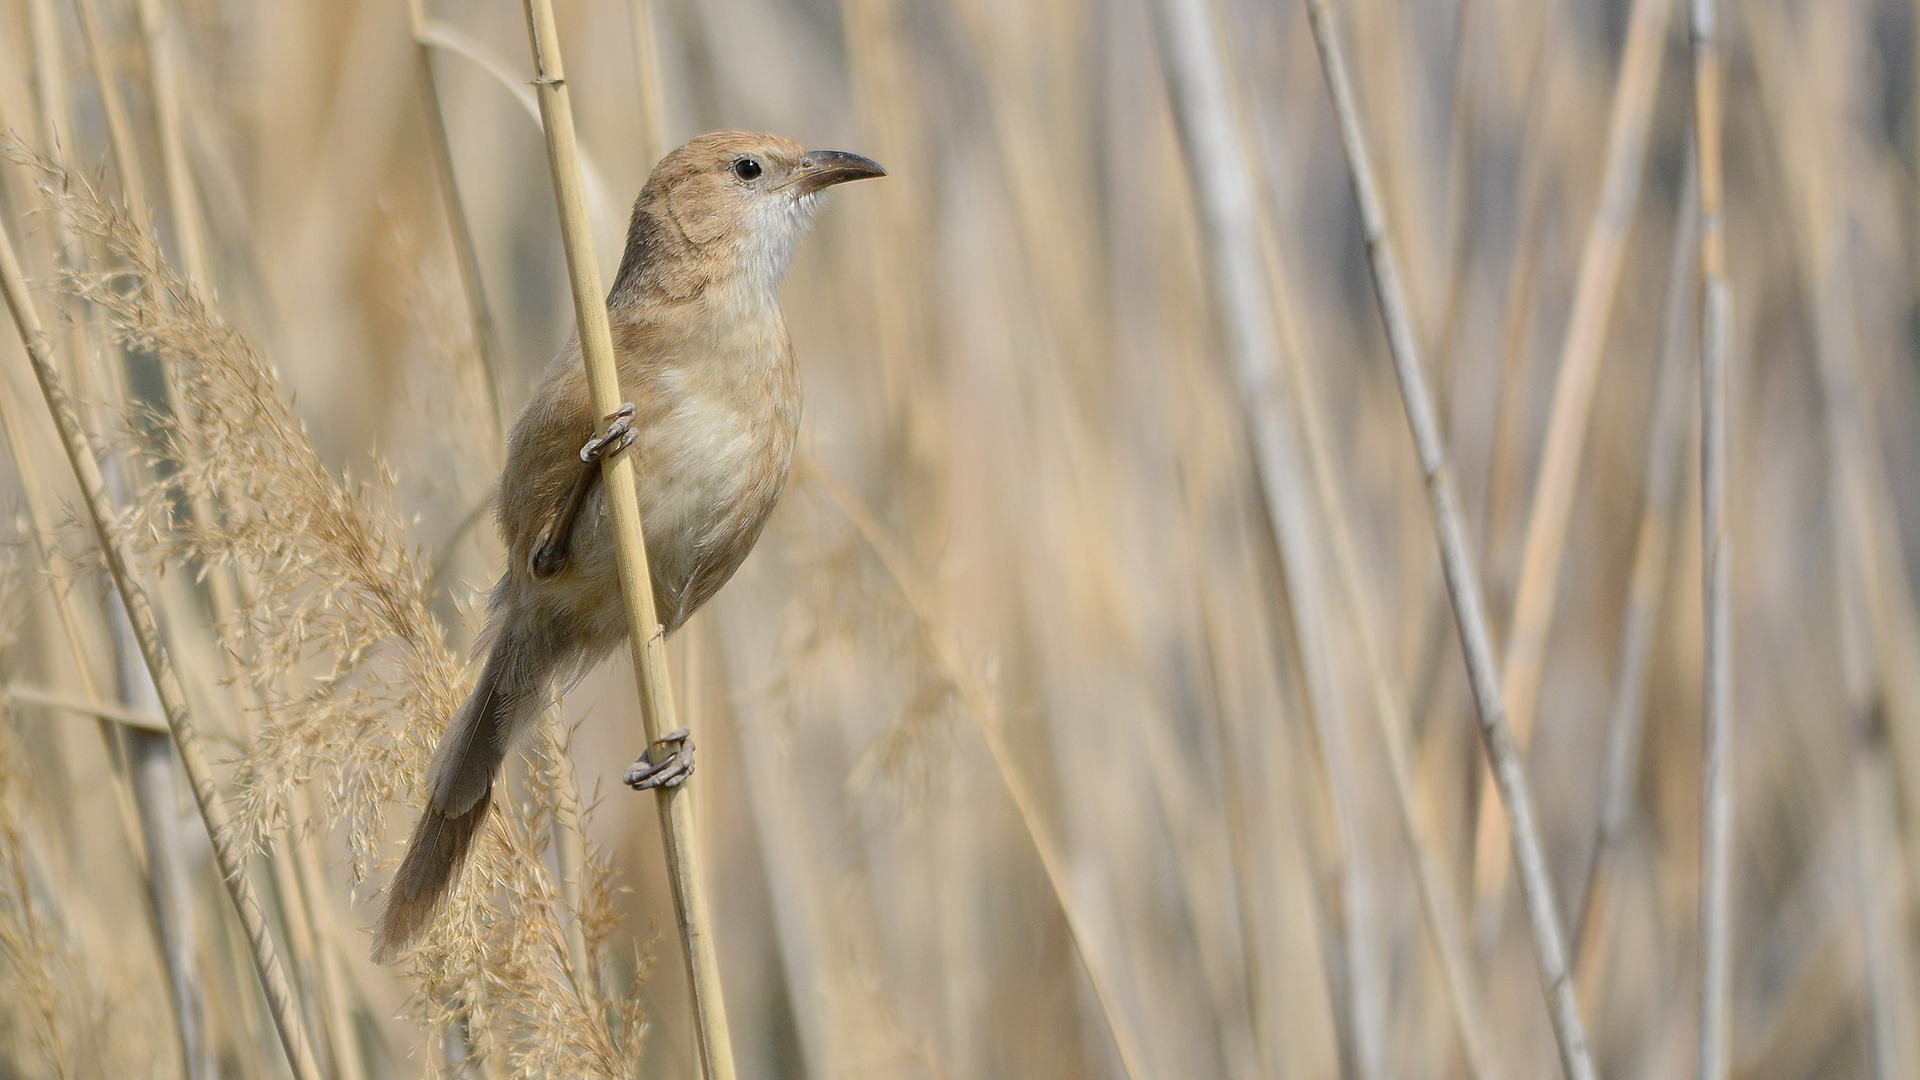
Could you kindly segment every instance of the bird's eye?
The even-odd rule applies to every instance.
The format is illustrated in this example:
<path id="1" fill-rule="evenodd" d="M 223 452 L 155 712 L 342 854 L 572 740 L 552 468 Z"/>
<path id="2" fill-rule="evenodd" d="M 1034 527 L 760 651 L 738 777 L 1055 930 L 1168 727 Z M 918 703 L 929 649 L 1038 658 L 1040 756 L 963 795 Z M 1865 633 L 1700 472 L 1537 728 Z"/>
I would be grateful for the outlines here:
<path id="1" fill-rule="evenodd" d="M 733 172 L 739 179 L 750 182 L 760 177 L 763 171 L 760 162 L 750 157 L 744 157 L 735 161 L 733 165 Z"/>

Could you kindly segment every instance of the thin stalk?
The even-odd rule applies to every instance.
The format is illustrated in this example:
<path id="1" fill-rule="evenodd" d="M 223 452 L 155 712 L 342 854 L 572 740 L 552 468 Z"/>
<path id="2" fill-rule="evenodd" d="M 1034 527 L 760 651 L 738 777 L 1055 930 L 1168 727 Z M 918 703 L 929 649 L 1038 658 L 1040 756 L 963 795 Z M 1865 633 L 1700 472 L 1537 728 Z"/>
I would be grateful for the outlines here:
<path id="1" fill-rule="evenodd" d="M 524 0 L 548 158 L 556 196 L 582 354 L 600 434 L 623 401 L 580 166 L 576 134 L 551 0 Z M 657 790 L 659 813 L 683 946 L 687 957 L 701 1062 L 706 1080 L 734 1080 L 735 1069 L 690 792 L 685 784 Z M 629 628 L 629 642 L 649 746 L 677 727 L 662 628 L 656 617 L 631 456 L 615 451 L 602 465 Z"/>
<path id="2" fill-rule="evenodd" d="M 316 991 L 329 1044 L 352 1034 L 352 1024 L 341 1003 L 344 989 L 329 977 L 321 955 L 329 946 L 317 936 L 309 913 L 323 886 L 316 859 L 296 852 L 301 840 L 292 833 L 278 833 L 269 866 L 297 973 Z M 138 151 L 132 141 L 124 106 L 93 0 L 76 0 L 96 87 L 101 97 L 122 194 L 137 224 L 150 227 Z M 256 609 L 256 589 L 248 571 L 237 566 L 212 568 L 203 576 L 217 625 L 236 626 L 241 612 Z M 242 740 L 251 739 L 249 718 L 263 707 L 235 648 L 220 647 L 219 652 L 236 700 L 236 716 Z M 164 400 L 190 452 L 198 453 L 201 446 L 193 416 L 181 401 L 173 358 L 162 352 Z M 196 219 L 191 232 L 199 233 L 197 204 L 191 199 L 191 177 L 183 160 L 168 163 L 167 178 L 176 221 L 185 215 Z M 215 521 L 216 508 L 197 490 L 188 496 L 193 519 L 208 525 Z M 358 1080 L 357 1042 L 333 1048 L 335 1058 L 348 1060 L 342 1080 Z M 201 287 L 212 290 L 204 265 L 198 271 Z M 155 71 L 154 93 L 159 94 L 161 77 L 170 72 Z M 149 30 L 151 48 L 159 38 L 158 30 Z M 181 232 L 183 257 L 187 255 L 185 232 Z"/>
<path id="3" fill-rule="evenodd" d="M 1451 1014 L 1472 1074 L 1484 1078 L 1496 1075 L 1484 1006 L 1471 970 L 1457 903 L 1437 853 L 1437 841 L 1425 827 L 1414 802 L 1412 772 L 1404 737 L 1410 720 L 1386 666 L 1355 551 L 1351 516 L 1333 470 L 1317 392 L 1307 367 L 1289 284 L 1268 218 L 1255 197 L 1253 158 L 1231 124 L 1232 111 L 1225 80 L 1205 73 L 1225 70 L 1215 38 L 1206 22 L 1175 23 L 1180 14 L 1170 7 L 1166 24 L 1170 47 L 1176 37 L 1192 47 L 1168 49 L 1168 68 L 1177 80 L 1175 98 L 1197 191 L 1208 203 L 1206 236 L 1216 262 L 1217 289 L 1225 299 L 1251 306 L 1233 317 L 1242 323 L 1267 323 L 1266 356 L 1242 359 L 1240 367 L 1250 426 L 1274 425 L 1284 418 L 1259 410 L 1256 379 L 1270 378 L 1273 352 L 1278 354 L 1304 438 L 1318 518 L 1328 527 L 1338 586 L 1353 617 L 1372 697 L 1372 714 L 1386 750 L 1396 810 L 1414 861 L 1424 917 L 1441 966 Z M 1251 293 L 1226 283 L 1233 275 L 1250 275 L 1256 287 Z M 1263 269 L 1269 285 L 1263 304 L 1257 285 Z M 1279 509 L 1268 499 L 1269 515 Z M 1245 198 L 1227 186 L 1245 189 Z"/>
<path id="4" fill-rule="evenodd" d="M 197 201 L 192 174 L 183 142 L 181 112 L 175 77 L 176 60 L 161 0 L 137 0 L 139 21 L 147 54 L 150 97 L 162 158 L 174 234 L 185 273 L 210 297 L 216 292 L 209 271 L 204 226 Z"/>
<path id="5" fill-rule="evenodd" d="M 1838 193 L 1844 191 L 1825 170 L 1829 144 L 1825 120 L 1809 110 L 1787 47 L 1791 33 L 1771 5 L 1744 5 L 1777 158 L 1793 199 L 1798 255 L 1796 267 L 1816 331 L 1814 355 L 1821 392 L 1828 459 L 1835 474 L 1836 532 L 1857 569 L 1891 750 L 1905 793 L 1920 791 L 1920 612 L 1916 612 L 1912 582 L 1903 556 L 1903 538 L 1890 507 L 1897 505 L 1881 456 L 1877 421 L 1862 387 L 1850 284 L 1842 261 L 1842 245 L 1853 224 Z M 1920 873 L 1920 829 L 1900 830 L 1909 873 Z"/>
<path id="6" fill-rule="evenodd" d="M 142 730 L 163 734 L 167 733 L 166 721 L 161 715 L 98 702 L 35 686 L 16 682 L 0 688 L 0 700 L 64 711 L 114 722 Z"/>
<path id="7" fill-rule="evenodd" d="M 1365 233 L 1372 275 L 1409 426 L 1425 481 L 1441 559 L 1479 719 L 1483 742 L 1509 822 L 1522 891 L 1529 914 L 1535 954 L 1564 1072 L 1570 1080 L 1593 1080 L 1595 1072 L 1565 963 L 1565 941 L 1539 835 L 1530 788 L 1506 718 L 1474 556 L 1468 544 L 1452 480 L 1400 280 L 1400 270 L 1367 146 L 1343 46 L 1326 0 L 1307 0 L 1307 9 L 1336 116 Z"/>
<path id="8" fill-rule="evenodd" d="M 663 88 L 661 79 L 656 24 L 651 0 L 630 0 L 631 31 L 633 36 L 639 106 L 637 132 L 638 150 L 649 171 L 665 153 L 666 120 Z"/>
<path id="9" fill-rule="evenodd" d="M 74 0 L 90 65 L 105 119 L 109 145 L 121 190 L 131 216 L 141 227 L 152 228 L 152 223 L 145 192 L 144 171 L 133 138 L 125 104 L 116 82 L 110 54 L 100 21 L 98 0 Z"/>
<path id="10" fill-rule="evenodd" d="M 128 731 L 126 741 L 134 796 L 138 804 L 148 862 L 146 879 L 179 1041 L 183 1075 L 191 1080 L 216 1080 L 214 1055 L 208 1043 L 205 992 L 196 958 L 193 895 L 180 829 L 172 827 L 178 802 L 172 751 L 167 735 L 143 731 Z M 124 657 L 122 683 L 131 696 L 141 694 L 145 676 L 138 659 Z"/>
<path id="11" fill-rule="evenodd" d="M 1686 368 L 1698 239 L 1697 177 L 1690 166 L 1683 187 L 1683 203 L 1670 257 L 1659 364 L 1643 482 L 1643 501 L 1620 636 L 1617 673 L 1604 750 L 1598 830 L 1581 899 L 1572 920 L 1578 929 L 1572 961 L 1584 1003 L 1594 1008 L 1606 963 L 1602 952 L 1611 930 L 1613 863 L 1632 809 L 1645 715 L 1645 689 L 1667 569 L 1688 424 Z"/>
<path id="12" fill-rule="evenodd" d="M 1551 159 L 1548 138 L 1557 68 L 1549 63 L 1560 4 L 1555 0 L 1543 0 L 1538 15 L 1538 30 L 1526 78 L 1529 89 L 1520 136 L 1522 161 L 1519 173 L 1519 206 L 1514 226 L 1515 237 L 1503 299 L 1500 375 L 1494 408 L 1495 419 L 1481 507 L 1483 542 L 1497 590 L 1509 560 L 1507 525 L 1519 483 L 1526 410 L 1531 380 L 1529 336 L 1543 219 L 1542 209 Z"/>
<path id="13" fill-rule="evenodd" d="M 351 984 L 343 960 L 341 931 L 325 891 L 327 881 L 314 839 L 301 837 L 302 824 L 316 821 L 305 787 L 293 792 L 294 825 L 277 839 L 282 845 L 282 857 L 290 857 L 293 863 L 292 885 L 303 890 L 303 898 L 310 920 L 320 1012 L 337 1080 L 366 1080 L 365 1064 L 350 1006 Z"/>
<path id="14" fill-rule="evenodd" d="M 578 991 L 593 1002 L 597 1010 L 601 999 L 601 983 L 581 925 L 583 877 L 586 866 L 586 851 L 579 811 L 579 793 L 571 756 L 571 741 L 562 702 L 556 701 L 542 725 L 543 753 L 548 757 L 548 794 L 551 801 L 549 835 L 554 854 L 563 907 L 563 926 L 573 982 Z"/>
<path id="15" fill-rule="evenodd" d="M 1914 998 L 1907 971 L 1910 942 L 1906 929 L 1904 892 L 1899 854 L 1889 834 L 1897 825 L 1891 766 L 1878 709 L 1873 709 L 1860 733 L 1854 768 L 1854 824 L 1856 891 L 1869 996 L 1875 1076 L 1883 1080 L 1914 1076 L 1920 1057 L 1916 1052 L 1912 1022 Z"/>
<path id="16" fill-rule="evenodd" d="M 0 283 L 89 510 L 98 541 L 139 643 L 147 668 L 164 708 L 181 765 L 185 769 L 232 903 L 249 940 L 254 965 L 295 1080 L 318 1080 L 319 1072 L 297 1003 L 286 979 L 267 922 L 246 869 L 243 845 L 235 838 L 225 802 L 216 787 L 149 599 L 115 528 L 115 512 L 107 496 L 100 465 L 52 359 L 45 334 L 24 283 L 10 235 L 0 225 Z"/>
<path id="17" fill-rule="evenodd" d="M 1197 557 L 1186 560 L 1194 568 L 1192 589 L 1198 609 L 1198 651 L 1204 659 L 1204 678 L 1199 680 L 1207 733 L 1220 770 L 1222 804 L 1235 911 L 1241 947 L 1242 978 L 1246 988 L 1246 1004 L 1257 1067 L 1268 1075 L 1278 1068 L 1271 1025 L 1265 1022 L 1269 997 L 1264 986 L 1256 914 L 1264 905 L 1253 889 L 1250 869 L 1255 863 L 1248 835 L 1249 803 L 1242 775 L 1243 757 L 1235 750 L 1238 740 L 1223 703 L 1221 661 L 1214 627 L 1216 604 Z M 1189 495 L 1186 515 L 1190 522 L 1201 518 Z M 1295 819 L 1304 825 L 1304 814 Z"/>
<path id="18" fill-rule="evenodd" d="M 181 858 L 181 838 L 176 820 L 171 756 L 164 739 L 149 732 L 129 731 L 117 740 L 102 726 L 111 761 L 125 761 L 127 795 L 140 829 L 134 845 L 143 852 L 157 940 L 168 981 L 184 1070 L 189 1077 L 211 1076 L 213 1065 L 204 1034 L 202 990 L 193 943 L 192 890 Z M 51 0 L 30 0 L 28 5 L 33 71 L 43 152 L 56 162 L 65 162 L 72 126 L 57 18 Z M 142 674 L 137 641 L 121 607 L 110 604 L 108 623 L 123 702 L 132 707 L 152 712 L 151 690 Z M 69 299 L 62 297 L 55 304 L 65 337 L 69 370 L 82 402 L 101 401 L 85 313 L 73 310 Z M 64 272 L 80 272 L 86 259 L 65 215 L 57 215 L 52 231 L 55 265 Z M 109 481 L 116 492 L 124 489 L 123 471 L 114 467 Z M 74 653 L 84 679 L 92 677 L 83 655 Z M 88 686 L 89 696 L 99 696 L 97 687 Z"/>
<path id="19" fill-rule="evenodd" d="M 1407 734 L 1412 728 L 1407 702 L 1385 658 L 1382 634 L 1374 618 L 1375 601 L 1358 562 L 1359 545 L 1345 491 L 1335 474 L 1324 423 L 1325 401 L 1318 389 L 1299 333 L 1290 281 L 1273 238 L 1269 221 L 1263 215 L 1261 237 L 1283 341 L 1282 366 L 1299 409 L 1319 516 L 1328 529 L 1338 585 L 1351 616 L 1372 701 L 1371 712 L 1386 755 L 1396 816 L 1413 862 L 1422 913 L 1440 966 L 1454 1024 L 1471 1074 L 1484 1080 L 1500 1075 L 1482 993 L 1473 969 L 1458 898 L 1442 857 L 1443 843 L 1417 805 Z"/>
<path id="20" fill-rule="evenodd" d="M 1384 1075 L 1384 1026 L 1379 1011 L 1371 887 L 1362 869 L 1355 799 L 1358 784 L 1329 644 L 1318 538 L 1312 532 L 1288 391 L 1273 372 L 1276 343 L 1258 238 L 1258 204 L 1251 168 L 1243 152 L 1224 60 L 1208 0 L 1166 0 L 1156 6 L 1163 68 L 1197 198 L 1212 288 L 1247 417 L 1247 436 L 1266 518 L 1275 539 L 1303 680 L 1344 858 L 1340 893 L 1344 901 L 1344 941 L 1348 974 L 1342 1008 L 1352 1029 L 1357 1072 L 1363 1079 Z"/>
<path id="21" fill-rule="evenodd" d="M 1609 123 L 1605 164 L 1599 197 L 1583 244 L 1572 309 L 1565 333 L 1541 462 L 1536 478 L 1502 668 L 1502 691 L 1516 743 L 1524 755 L 1534 722 L 1567 537 L 1610 318 L 1645 169 L 1653 109 L 1661 73 L 1673 0 L 1635 0 L 1631 11 Z M 1495 809 L 1489 778 L 1483 778 L 1476 849 L 1477 906 L 1496 912 L 1504 895 L 1510 867 L 1503 818 Z"/>
<path id="22" fill-rule="evenodd" d="M 489 446 L 500 446 L 508 427 L 500 390 L 500 363 L 497 336 L 486 297 L 472 230 L 459 189 L 442 105 L 433 74 L 424 0 L 407 0 L 411 30 L 415 45 L 417 83 L 428 130 L 428 140 L 446 214 L 457 267 L 468 308 L 475 349 L 479 357 L 493 426 Z"/>
<path id="23" fill-rule="evenodd" d="M 1699 1019 L 1697 1073 L 1700 1080 L 1724 1080 L 1729 1072 L 1729 949 L 1732 800 L 1730 781 L 1732 744 L 1730 574 L 1726 513 L 1728 432 L 1728 381 L 1731 290 L 1726 273 L 1722 140 L 1722 72 L 1715 0 L 1690 0 L 1701 233 L 1701 444 L 1704 640 L 1702 804 L 1699 916 Z"/>

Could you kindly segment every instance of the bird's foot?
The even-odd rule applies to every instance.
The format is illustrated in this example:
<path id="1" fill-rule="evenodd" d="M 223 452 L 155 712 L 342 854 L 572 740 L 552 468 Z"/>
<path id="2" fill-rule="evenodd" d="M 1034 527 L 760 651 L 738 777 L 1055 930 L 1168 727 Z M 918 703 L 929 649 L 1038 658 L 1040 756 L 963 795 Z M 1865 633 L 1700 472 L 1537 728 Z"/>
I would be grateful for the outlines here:
<path id="1" fill-rule="evenodd" d="M 693 773 L 695 766 L 693 741 L 688 728 L 681 727 L 650 744 L 648 750 L 625 773 L 624 782 L 635 790 L 678 787 Z M 660 755 L 661 748 L 669 744 L 674 748 L 662 758 Z"/>
<path id="2" fill-rule="evenodd" d="M 636 408 L 632 402 L 627 402 L 614 412 L 607 415 L 608 427 L 605 434 L 590 438 L 583 446 L 579 453 L 580 460 L 587 465 L 597 464 L 608 452 L 628 447 L 637 438 L 632 423 Z"/>

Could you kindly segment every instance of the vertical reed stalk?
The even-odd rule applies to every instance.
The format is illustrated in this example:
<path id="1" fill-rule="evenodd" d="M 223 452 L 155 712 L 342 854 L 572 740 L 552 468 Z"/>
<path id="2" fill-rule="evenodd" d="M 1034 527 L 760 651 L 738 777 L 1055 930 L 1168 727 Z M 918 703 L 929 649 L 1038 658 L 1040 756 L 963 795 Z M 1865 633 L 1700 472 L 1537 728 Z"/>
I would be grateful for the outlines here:
<path id="1" fill-rule="evenodd" d="M 1308 0 L 1307 10 L 1338 123 L 1354 195 L 1364 227 L 1372 275 L 1407 418 L 1426 485 L 1444 573 L 1455 616 L 1486 751 L 1510 825 L 1522 891 L 1529 912 L 1536 959 L 1564 1071 L 1570 1080 L 1593 1080 L 1595 1073 L 1565 963 L 1565 941 L 1538 831 L 1530 788 L 1507 722 L 1474 559 L 1468 543 L 1400 279 L 1398 259 L 1388 227 L 1338 29 L 1324 0 Z"/>
<path id="2" fill-rule="evenodd" d="M 119 91 L 108 45 L 100 21 L 98 0 L 74 0 L 92 73 L 106 123 L 109 145 L 121 191 L 133 220 L 143 228 L 153 228 L 145 191 L 144 171 L 133 138 L 124 101 Z"/>
<path id="3" fill-rule="evenodd" d="M 1498 590 L 1510 558 L 1508 524 L 1519 483 L 1526 411 L 1532 374 L 1528 346 L 1540 243 L 1551 155 L 1548 151 L 1557 67 L 1551 63 L 1559 5 L 1558 0 L 1543 0 L 1525 84 L 1530 89 L 1520 133 L 1519 204 L 1514 221 L 1514 242 L 1509 261 L 1502 306 L 1500 375 L 1494 408 L 1495 419 L 1482 504 L 1483 546 L 1494 588 Z"/>
<path id="4" fill-rule="evenodd" d="M 1660 606 L 1665 590 L 1676 499 L 1682 475 L 1682 447 L 1688 433 L 1686 370 L 1698 241 L 1697 175 L 1690 165 L 1683 187 L 1683 204 L 1672 247 L 1664 303 L 1663 327 L 1643 483 L 1643 501 L 1622 625 L 1613 700 L 1607 726 L 1597 833 L 1583 894 L 1571 920 L 1577 929 L 1572 961 L 1583 1000 L 1590 1009 L 1597 1007 L 1607 965 L 1604 951 L 1611 932 L 1613 863 L 1633 805 L 1644 720 L 1645 690 Z"/>
<path id="5" fill-rule="evenodd" d="M 1546 436 L 1526 530 L 1520 573 L 1509 624 L 1501 688 L 1516 743 L 1524 754 L 1535 719 L 1548 640 L 1591 411 L 1604 354 L 1607 329 L 1644 172 L 1654 103 L 1659 85 L 1672 0 L 1634 0 L 1609 121 L 1605 167 L 1599 196 L 1584 242 L 1570 317 L 1566 328 Z M 1476 881 L 1479 907 L 1495 911 L 1504 895 L 1510 864 L 1503 817 L 1496 811 L 1488 777 L 1479 804 Z"/>
<path id="6" fill-rule="evenodd" d="M 1207 0 L 1166 0 L 1156 6 L 1163 68 L 1199 205 L 1212 288 L 1247 416 L 1247 437 L 1265 513 L 1277 545 L 1296 642 L 1343 856 L 1344 941 L 1348 969 L 1343 1009 L 1351 1026 L 1358 1074 L 1366 1079 L 1384 1075 L 1384 1028 L 1379 1014 L 1371 889 L 1362 865 L 1355 798 L 1358 786 L 1327 638 L 1319 544 L 1311 531 L 1287 388 L 1276 379 L 1273 364 L 1277 350 L 1258 240 L 1258 204 L 1249 164 L 1242 152 L 1228 79 Z"/>
<path id="7" fill-rule="evenodd" d="M 316 993 L 324 1030 L 342 1080 L 358 1080 L 360 1073 L 358 1047 L 345 1005 L 346 988 L 333 975 L 339 965 L 327 963 L 323 955 L 333 946 L 318 934 L 310 912 L 325 883 L 319 862 L 295 833 L 280 833 L 269 863 L 295 966 Z M 126 204 L 139 226 L 150 227 L 143 174 L 94 0 L 76 0 L 91 68 L 107 122 L 109 144 Z M 244 611 L 254 611 L 256 590 L 245 569 L 213 567 L 204 577 L 215 617 L 221 626 L 233 626 Z M 247 736 L 251 715 L 262 706 L 234 650 L 223 647 L 219 649 L 236 701 L 236 713 L 243 738 Z M 181 232 L 184 258 L 186 235 L 200 233 L 197 205 L 191 198 L 191 175 L 183 159 L 168 164 L 167 177 L 176 221 L 184 215 L 195 219 L 189 229 Z M 162 354 L 164 399 L 189 448 L 199 449 L 194 418 L 181 402 L 172 357 Z M 196 491 L 190 495 L 190 509 L 195 521 L 212 524 L 215 509 Z M 211 282 L 202 266 L 200 285 L 211 294 Z M 170 71 L 152 73 L 156 95 L 163 74 L 170 79 Z"/>
<path id="8" fill-rule="evenodd" d="M 600 980 L 581 922 L 583 877 L 588 865 L 580 816 L 578 787 L 570 753 L 571 741 L 562 702 L 556 701 L 542 722 L 543 752 L 547 759 L 547 774 L 543 779 L 549 787 L 550 836 L 563 908 L 562 919 L 572 977 L 577 995 L 599 1008 L 602 1002 Z"/>
<path id="9" fill-rule="evenodd" d="M 319 1071 L 301 1019 L 299 1005 L 286 981 L 269 928 L 246 870 L 243 848 L 233 833 L 225 802 L 215 785 L 148 597 L 114 528 L 114 510 L 107 497 L 100 466 L 51 357 L 46 337 L 23 280 L 10 236 L 0 228 L 0 284 L 83 493 L 99 543 L 134 630 L 215 853 L 222 878 L 249 941 L 253 962 L 295 1080 L 319 1080 Z"/>
<path id="10" fill-rule="evenodd" d="M 1903 866 L 1889 831 L 1898 828 L 1898 812 L 1881 710 L 1872 699 L 1868 678 L 1859 678 L 1859 689 L 1869 691 L 1865 699 L 1850 694 L 1854 702 L 1867 704 L 1867 710 L 1854 716 L 1858 744 L 1854 769 L 1854 863 L 1860 931 L 1867 979 L 1875 1077 L 1887 1079 L 1919 1075 L 1913 1025 L 1914 999 L 1908 973 L 1911 940 L 1906 928 Z M 1857 634 L 1848 634 L 1850 652 L 1865 652 Z M 1857 604 L 1846 604 L 1848 622 L 1856 623 L 1859 615 Z"/>
<path id="11" fill-rule="evenodd" d="M 665 153 L 666 122 L 664 96 L 660 70 L 656 27 L 652 0 L 630 0 L 631 31 L 633 36 L 639 104 L 638 123 L 638 148 L 649 171 Z"/>
<path id="12" fill-rule="evenodd" d="M 1732 803 L 1730 780 L 1732 747 L 1730 569 L 1726 515 L 1728 432 L 1728 381 L 1731 293 L 1726 274 L 1723 165 L 1721 136 L 1722 92 L 1721 52 L 1715 0 L 1690 0 L 1701 235 L 1701 436 L 1703 563 L 1705 638 L 1703 706 L 1704 724 L 1699 921 L 1699 1018 L 1697 1076 L 1702 1080 L 1725 1080 L 1729 1073 L 1730 890 Z"/>
<path id="13" fill-rule="evenodd" d="M 615 364 L 609 321 L 595 253 L 569 95 L 564 76 L 551 0 L 524 0 L 549 164 L 553 180 L 582 353 L 600 433 L 624 400 Z M 735 1070 L 690 793 L 685 784 L 657 791 L 668 866 L 690 978 L 701 1063 L 706 1080 L 734 1080 Z M 624 452 L 614 452 L 602 464 L 629 627 L 629 641 L 649 746 L 677 727 L 662 630 L 656 618 L 631 458 Z"/>
<path id="14" fill-rule="evenodd" d="M 161 0 L 136 0 L 140 26 L 147 54 L 150 98 L 162 157 L 174 233 L 184 271 L 210 298 L 216 291 L 209 270 L 204 228 L 183 141 L 181 114 L 175 78 L 176 59 Z"/>
<path id="15" fill-rule="evenodd" d="M 109 780 L 128 845 L 144 875 L 147 868 L 141 829 L 129 785 L 124 749 L 114 729 L 107 722 L 115 711 L 107 702 L 106 691 L 93 667 L 85 635 L 83 617 L 77 604 L 65 559 L 54 544 L 55 526 L 51 502 L 29 447 L 15 403 L 23 398 L 9 371 L 0 398 L 0 429 L 13 460 L 26 505 L 35 548 L 48 577 L 48 593 L 68 649 L 81 696 L 80 706 L 84 706 L 96 719 L 111 771 Z"/>
<path id="16" fill-rule="evenodd" d="M 193 943 L 192 890 L 181 861 L 180 840 L 174 814 L 172 762 L 165 740 L 149 732 L 128 731 L 124 742 L 129 794 L 137 813 L 158 942 L 167 974 L 184 1067 L 189 1076 L 211 1076 L 212 1059 L 204 1040 L 203 1002 Z M 50 0 L 32 0 L 28 5 L 33 68 L 43 153 L 64 164 L 72 126 L 57 18 Z M 57 302 L 66 339 L 69 368 L 82 401 L 97 401 L 103 396 L 96 381 L 86 319 L 66 306 L 65 298 Z M 124 701 L 135 707 L 148 705 L 138 696 L 146 692 L 137 647 L 122 608 L 110 604 L 109 625 Z M 85 257 L 65 215 L 56 215 L 52 233 L 57 267 L 77 273 Z M 109 480 L 115 490 L 123 490 L 125 478 L 117 467 Z"/>
<path id="17" fill-rule="evenodd" d="M 500 388 L 500 366 L 498 340 L 486 296 L 473 234 L 458 185 L 444 114 L 431 63 L 431 47 L 427 39 L 424 0 L 407 0 L 411 31 L 415 43 L 416 77 L 431 151 L 454 250 L 456 265 L 466 300 L 476 352 L 479 356 L 493 427 L 488 446 L 499 447 L 508 429 Z"/>
<path id="18" fill-rule="evenodd" d="M 1413 856 L 1424 918 L 1440 962 L 1451 1014 L 1472 1074 L 1486 1079 L 1496 1074 L 1483 1004 L 1469 964 L 1459 921 L 1459 907 L 1436 854 L 1437 843 L 1423 825 L 1414 802 L 1412 772 L 1403 737 L 1409 721 L 1385 665 L 1357 561 L 1350 516 L 1332 470 L 1331 459 L 1285 273 L 1270 224 L 1257 199 L 1252 156 L 1236 133 L 1226 79 L 1207 77 L 1207 71 L 1224 72 L 1224 64 L 1204 8 L 1195 6 L 1196 15 L 1168 8 L 1168 69 L 1176 81 L 1175 102 L 1199 196 L 1209 202 L 1207 240 L 1216 262 L 1216 288 L 1224 300 L 1254 305 L 1234 319 L 1271 324 L 1280 340 L 1267 339 L 1268 356 L 1241 359 L 1242 397 L 1249 403 L 1249 426 L 1269 425 L 1283 418 L 1253 406 L 1259 399 L 1252 372 L 1270 368 L 1277 352 L 1304 439 L 1318 515 L 1328 529 L 1337 582 L 1354 622 L 1373 699 L 1371 710 L 1386 751 L 1398 819 Z M 1253 293 L 1226 282 L 1233 274 L 1250 276 Z M 1258 284 L 1264 270 L 1271 311 L 1260 304 Z M 1171 48 L 1177 38 L 1187 48 Z"/>

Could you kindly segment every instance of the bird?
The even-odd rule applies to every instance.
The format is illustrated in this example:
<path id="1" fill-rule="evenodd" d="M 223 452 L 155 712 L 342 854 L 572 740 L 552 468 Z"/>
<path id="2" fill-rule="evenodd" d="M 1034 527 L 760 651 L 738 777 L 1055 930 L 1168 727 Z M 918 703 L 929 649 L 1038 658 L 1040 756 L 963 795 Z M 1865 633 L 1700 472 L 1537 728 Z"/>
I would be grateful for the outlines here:
<path id="1" fill-rule="evenodd" d="M 385 899 L 373 939 L 374 962 L 388 964 L 426 932 L 445 903 L 486 818 L 503 760 L 526 737 L 553 698 L 626 639 L 627 628 L 600 461 L 610 451 L 631 453 L 658 620 L 667 634 L 677 629 L 727 582 L 751 550 L 787 482 L 800 420 L 801 402 L 794 356 L 777 288 L 826 188 L 887 173 L 870 158 L 843 151 L 806 149 L 782 136 L 731 130 L 699 136 L 662 157 L 635 201 L 623 253 L 607 302 L 623 404 L 599 437 L 576 332 L 551 360 L 511 430 L 494 512 L 509 561 L 489 596 L 486 623 L 474 650 L 486 656 L 472 693 L 450 719 L 426 771 L 427 801 Z M 680 729 L 652 746 L 624 777 L 636 790 L 677 785 L 693 770 L 692 743 Z"/>

